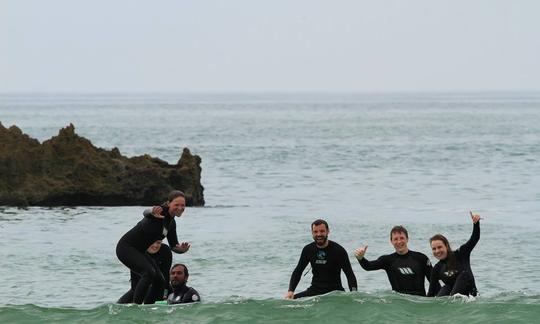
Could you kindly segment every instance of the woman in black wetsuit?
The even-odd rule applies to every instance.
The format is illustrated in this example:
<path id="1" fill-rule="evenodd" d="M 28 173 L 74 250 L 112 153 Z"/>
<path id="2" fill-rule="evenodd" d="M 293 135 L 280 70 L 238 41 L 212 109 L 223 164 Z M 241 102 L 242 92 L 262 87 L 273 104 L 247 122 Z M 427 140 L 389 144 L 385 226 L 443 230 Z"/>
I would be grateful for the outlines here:
<path id="1" fill-rule="evenodd" d="M 430 242 L 433 254 L 439 261 L 434 267 L 432 271 L 429 290 L 427 294 L 428 297 L 439 296 L 445 296 L 457 294 L 476 296 L 477 292 L 474 277 L 470 264 L 470 254 L 480 238 L 480 216 L 472 213 L 470 213 L 473 224 L 473 231 L 470 239 L 456 250 L 452 252 L 448 240 L 442 234 L 437 234 L 430 239 Z M 445 285 L 439 289 L 437 288 L 439 280 L 442 280 Z"/>
<path id="2" fill-rule="evenodd" d="M 160 206 L 156 206 L 149 210 L 144 211 L 144 218 L 121 238 L 118 243 L 116 249 L 117 258 L 132 271 L 140 276 L 139 281 L 133 290 L 133 303 L 142 304 L 149 291 L 149 289 L 153 282 L 157 278 L 161 277 L 149 258 L 145 255 L 146 251 L 155 241 L 160 240 L 166 237 L 173 252 L 178 253 L 188 252 L 190 245 L 186 242 L 179 244 L 176 232 L 176 224 L 174 217 L 180 217 L 185 209 L 185 195 L 180 191 L 172 191 L 169 195 L 166 203 Z"/>

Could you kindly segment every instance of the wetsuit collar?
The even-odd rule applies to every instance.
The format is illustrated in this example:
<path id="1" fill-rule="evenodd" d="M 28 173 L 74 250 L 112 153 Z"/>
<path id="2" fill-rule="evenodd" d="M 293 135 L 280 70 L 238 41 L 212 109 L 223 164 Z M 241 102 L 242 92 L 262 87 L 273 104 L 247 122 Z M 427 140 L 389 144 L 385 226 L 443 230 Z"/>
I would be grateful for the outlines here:
<path id="1" fill-rule="evenodd" d="M 319 249 L 323 249 L 328 247 L 330 243 L 330 239 L 329 241 L 328 238 L 323 246 L 320 246 L 315 242 L 316 247 Z"/>
<path id="2" fill-rule="evenodd" d="M 408 248 L 407 251 L 405 253 L 401 254 L 396 251 L 396 255 L 397 254 L 401 256 L 405 256 L 409 254 L 410 250 Z"/>
<path id="3" fill-rule="evenodd" d="M 183 284 L 175 286 L 172 286 L 174 294 L 175 293 L 176 293 L 185 289 L 186 287 L 186 283 L 184 282 Z"/>

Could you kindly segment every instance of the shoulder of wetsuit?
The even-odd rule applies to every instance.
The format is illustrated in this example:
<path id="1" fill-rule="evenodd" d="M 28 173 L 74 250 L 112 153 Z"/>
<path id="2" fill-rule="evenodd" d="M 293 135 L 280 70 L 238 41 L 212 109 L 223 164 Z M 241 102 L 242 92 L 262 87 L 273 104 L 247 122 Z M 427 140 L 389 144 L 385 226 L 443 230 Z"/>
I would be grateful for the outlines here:
<path id="1" fill-rule="evenodd" d="M 433 266 L 433 271 L 439 270 L 442 267 L 446 264 L 446 260 L 440 260 L 434 265 Z"/>
<path id="2" fill-rule="evenodd" d="M 316 243 L 314 242 L 312 242 L 304 246 L 303 250 L 316 250 L 317 248 Z"/>
<path id="3" fill-rule="evenodd" d="M 346 254 L 346 252 L 345 248 L 338 243 L 334 241 L 329 240 L 329 243 L 328 248 L 335 249 L 343 250 Z"/>
<path id="4" fill-rule="evenodd" d="M 410 251 L 408 252 L 413 258 L 418 259 L 422 261 L 429 258 L 426 255 L 420 252 L 408 250 Z"/>
<path id="5" fill-rule="evenodd" d="M 194 288 L 190 287 L 189 288 L 185 295 L 186 297 L 186 302 L 196 302 L 200 301 L 200 296 L 199 294 Z"/>

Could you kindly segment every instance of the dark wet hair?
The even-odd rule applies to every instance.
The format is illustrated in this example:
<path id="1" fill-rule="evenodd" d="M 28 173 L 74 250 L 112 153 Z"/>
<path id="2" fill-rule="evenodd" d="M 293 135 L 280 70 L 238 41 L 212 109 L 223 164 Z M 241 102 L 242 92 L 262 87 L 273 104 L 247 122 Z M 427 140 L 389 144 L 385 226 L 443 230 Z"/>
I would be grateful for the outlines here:
<path id="1" fill-rule="evenodd" d="M 447 259 L 446 257 L 447 263 L 447 268 L 450 269 L 455 269 L 456 263 L 454 254 L 450 246 L 450 244 L 448 240 L 444 235 L 440 234 L 436 234 L 430 238 L 430 245 L 434 240 L 442 241 L 445 246 L 446 246 L 447 250 Z"/>
<path id="2" fill-rule="evenodd" d="M 397 233 L 404 233 L 407 239 L 408 239 L 408 231 L 401 225 L 397 225 L 392 228 L 390 232 L 390 241 L 392 238 L 392 234 Z"/>
<path id="3" fill-rule="evenodd" d="M 441 234 L 436 234 L 430 238 L 430 243 L 431 245 L 432 241 L 437 240 L 442 241 L 449 251 L 450 249 L 451 251 L 449 242 L 446 237 Z"/>
<path id="4" fill-rule="evenodd" d="M 170 202 L 179 197 L 184 197 L 185 199 L 185 195 L 182 191 L 178 190 L 172 190 L 168 195 L 167 202 Z"/>
<path id="5" fill-rule="evenodd" d="M 319 225 L 324 224 L 327 230 L 329 230 L 329 226 L 327 222 L 326 221 L 321 219 L 318 219 L 314 221 L 311 225 L 311 229 L 313 229 L 314 226 L 318 226 Z"/>
<path id="6" fill-rule="evenodd" d="M 189 272 L 187 266 L 183 264 L 179 263 L 176 264 L 175 264 L 171 267 L 171 271 L 175 268 L 181 266 L 184 268 L 184 273 L 185 277 L 189 277 Z"/>

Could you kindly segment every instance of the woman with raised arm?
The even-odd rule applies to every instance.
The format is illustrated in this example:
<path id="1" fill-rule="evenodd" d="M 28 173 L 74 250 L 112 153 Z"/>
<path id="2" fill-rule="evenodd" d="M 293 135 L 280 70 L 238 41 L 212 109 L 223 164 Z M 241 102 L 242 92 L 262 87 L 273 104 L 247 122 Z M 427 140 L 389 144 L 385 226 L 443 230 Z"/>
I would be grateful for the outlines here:
<path id="1" fill-rule="evenodd" d="M 430 240 L 433 256 L 440 261 L 433 268 L 430 281 L 430 285 L 427 296 L 445 296 L 457 294 L 476 296 L 477 292 L 474 277 L 470 264 L 470 254 L 480 238 L 480 216 L 470 212 L 471 219 L 473 224 L 473 230 L 470 239 L 456 250 L 452 252 L 448 240 L 441 234 L 434 235 Z M 444 284 L 439 290 L 437 287 L 440 279 Z"/>

